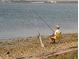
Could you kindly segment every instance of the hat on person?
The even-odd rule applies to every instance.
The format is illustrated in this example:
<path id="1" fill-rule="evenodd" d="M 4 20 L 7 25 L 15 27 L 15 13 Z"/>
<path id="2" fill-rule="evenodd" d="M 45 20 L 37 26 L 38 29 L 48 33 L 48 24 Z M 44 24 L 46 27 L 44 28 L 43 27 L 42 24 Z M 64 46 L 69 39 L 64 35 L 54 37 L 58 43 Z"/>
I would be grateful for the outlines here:
<path id="1" fill-rule="evenodd" d="M 56 28 L 59 29 L 61 27 L 58 25 L 56 25 Z"/>

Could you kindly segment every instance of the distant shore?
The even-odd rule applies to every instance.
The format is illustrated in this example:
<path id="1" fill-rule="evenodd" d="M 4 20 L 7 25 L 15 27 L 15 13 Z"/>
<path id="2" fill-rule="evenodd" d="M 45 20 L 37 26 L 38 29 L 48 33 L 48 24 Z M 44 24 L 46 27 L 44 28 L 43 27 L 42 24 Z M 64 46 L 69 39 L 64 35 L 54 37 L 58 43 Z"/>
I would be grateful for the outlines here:
<path id="1" fill-rule="evenodd" d="M 78 3 L 78 1 L 24 1 L 20 0 L 22 1 L 17 1 L 11 0 L 13 1 L 3 1 L 1 2 L 5 2 L 18 3 Z"/>

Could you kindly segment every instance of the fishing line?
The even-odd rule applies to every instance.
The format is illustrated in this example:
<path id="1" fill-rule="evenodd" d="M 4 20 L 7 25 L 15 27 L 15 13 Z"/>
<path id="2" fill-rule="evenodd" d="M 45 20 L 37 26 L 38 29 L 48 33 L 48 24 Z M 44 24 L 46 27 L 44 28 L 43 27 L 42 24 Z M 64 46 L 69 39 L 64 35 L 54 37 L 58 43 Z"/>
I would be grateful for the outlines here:
<path id="1" fill-rule="evenodd" d="M 35 28 L 38 29 L 37 27 L 37 23 L 36 25 L 33 23 L 32 23 Z M 35 17 L 37 15 L 31 14 L 32 17 Z M 30 7 L 30 12 L 33 13 L 33 11 Z M 40 30 L 36 30 L 38 34 L 40 34 L 39 31 Z M 35 20 L 36 20 L 36 19 L 35 18 Z"/>
<path id="2" fill-rule="evenodd" d="M 45 48 L 45 47 L 42 40 L 41 35 L 38 30 L 36 30 L 38 34 L 38 38 L 40 41 L 41 47 Z M 31 9 L 30 11 L 33 13 Z M 35 24 L 34 26 L 36 27 Z M 34 16 L 33 14 L 32 16 Z"/>
<path id="3" fill-rule="evenodd" d="M 34 12 L 40 19 L 40 20 L 44 22 L 50 29 L 51 30 L 54 32 L 54 31 L 44 19 L 34 10 L 31 9 L 33 13 Z"/>

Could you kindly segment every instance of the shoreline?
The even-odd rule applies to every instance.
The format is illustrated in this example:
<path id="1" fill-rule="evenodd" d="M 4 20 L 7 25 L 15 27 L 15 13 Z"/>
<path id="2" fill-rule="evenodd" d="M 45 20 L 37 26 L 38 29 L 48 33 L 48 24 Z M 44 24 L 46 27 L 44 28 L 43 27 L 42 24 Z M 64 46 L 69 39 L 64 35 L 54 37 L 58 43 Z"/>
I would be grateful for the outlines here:
<path id="1" fill-rule="evenodd" d="M 9 40 L 7 39 L 12 40 L 14 39 L 14 40 L 18 38 L 28 38 L 37 37 L 39 35 L 30 35 L 32 36 L 28 35 L 30 36 L 25 35 L 27 36 L 22 36 L 10 37 L 5 37 L 7 38 L 4 37 L 0 38 L 0 40 Z M 73 33 L 69 32 L 71 33 L 66 32 L 68 33 L 62 33 L 62 35 L 67 35 L 70 34 L 68 35 L 73 34 L 79 35 L 78 34 L 77 32 L 71 32 Z M 52 34 L 43 35 L 43 34 L 40 36 L 47 37 L 45 36 L 50 36 Z"/>

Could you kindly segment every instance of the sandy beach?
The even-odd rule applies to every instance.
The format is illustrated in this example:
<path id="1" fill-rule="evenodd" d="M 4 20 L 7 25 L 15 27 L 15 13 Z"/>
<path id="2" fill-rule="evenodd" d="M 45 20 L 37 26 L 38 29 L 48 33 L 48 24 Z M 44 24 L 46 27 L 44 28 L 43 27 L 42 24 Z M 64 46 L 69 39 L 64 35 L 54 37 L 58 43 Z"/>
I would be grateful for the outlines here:
<path id="1" fill-rule="evenodd" d="M 0 59 L 64 59 L 62 58 L 71 59 L 69 58 L 73 59 L 71 58 L 76 59 L 77 59 L 77 54 L 78 48 L 77 50 L 78 46 L 77 48 L 78 44 L 77 40 L 78 42 L 78 37 L 77 33 L 71 33 L 67 34 L 63 34 L 63 36 L 61 40 L 59 42 L 57 41 L 58 42 L 54 44 L 50 44 L 50 42 L 48 38 L 48 36 L 41 36 L 42 38 L 43 43 L 45 47 L 43 48 L 42 46 L 41 48 L 40 41 L 37 36 L 35 37 L 28 37 L 24 38 L 18 37 L 20 38 L 9 39 L 5 40 L 5 39 L 0 40 Z M 74 57 L 71 57 L 72 56 Z"/>

